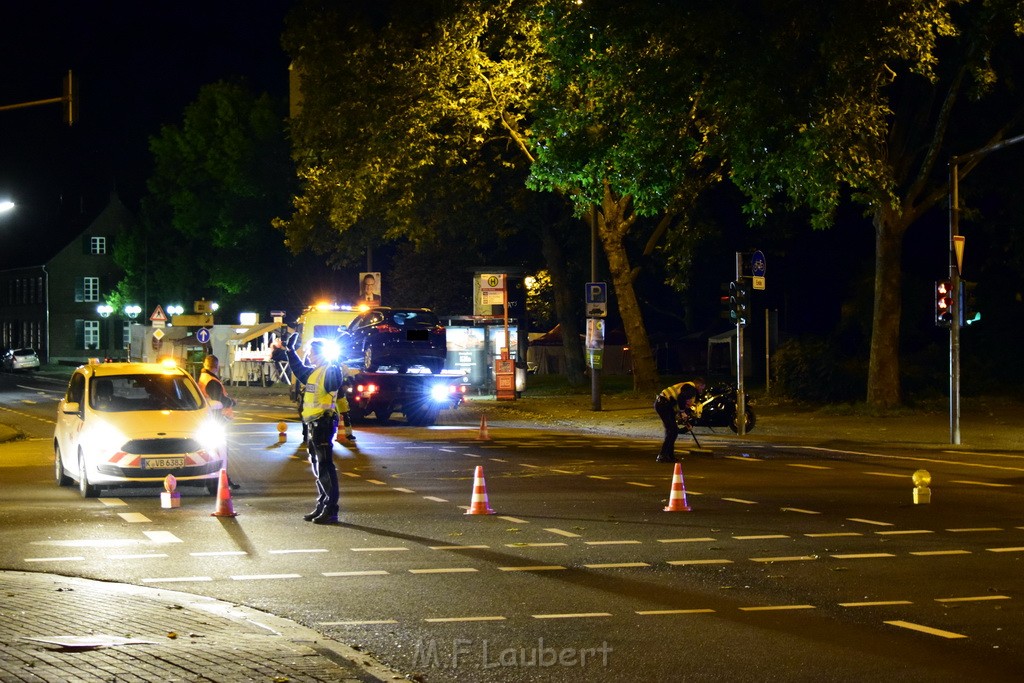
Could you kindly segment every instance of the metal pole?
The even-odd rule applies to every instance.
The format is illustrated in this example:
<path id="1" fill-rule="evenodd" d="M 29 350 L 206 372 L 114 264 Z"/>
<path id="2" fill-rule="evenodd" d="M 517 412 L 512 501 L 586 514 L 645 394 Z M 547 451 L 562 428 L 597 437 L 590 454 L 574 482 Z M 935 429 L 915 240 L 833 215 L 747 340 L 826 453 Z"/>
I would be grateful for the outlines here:
<path id="1" fill-rule="evenodd" d="M 597 246 L 598 238 L 597 215 L 597 209 L 596 205 L 592 204 L 591 211 L 591 282 L 597 282 L 597 273 L 598 251 Z M 602 411 L 601 397 L 600 370 L 592 367 L 591 369 L 592 411 Z"/>
<path id="2" fill-rule="evenodd" d="M 960 276 L 955 253 L 955 237 L 959 235 L 959 214 L 958 191 L 959 157 L 953 156 L 950 162 L 950 205 L 949 238 L 949 278 L 951 282 L 951 318 L 949 343 L 950 365 L 949 389 L 950 393 L 949 408 L 950 443 L 956 445 L 961 444 L 960 427 L 960 322 L 959 318 L 962 304 L 959 300 Z"/>
<path id="3" fill-rule="evenodd" d="M 737 383 L 736 416 L 739 436 L 745 435 L 745 397 L 743 365 L 743 329 L 742 318 L 737 317 L 736 330 L 737 345 L 736 358 Z M 736 283 L 742 282 L 742 252 L 736 252 Z"/>
<path id="4" fill-rule="evenodd" d="M 770 395 L 770 315 L 769 310 L 766 305 L 765 312 L 765 394 Z"/>

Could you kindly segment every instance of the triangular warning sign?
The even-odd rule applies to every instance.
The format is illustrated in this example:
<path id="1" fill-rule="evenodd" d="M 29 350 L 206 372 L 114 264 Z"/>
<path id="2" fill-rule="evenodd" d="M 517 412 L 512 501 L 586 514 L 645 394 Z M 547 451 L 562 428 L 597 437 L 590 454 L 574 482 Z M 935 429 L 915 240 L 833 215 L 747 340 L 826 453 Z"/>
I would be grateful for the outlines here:
<path id="1" fill-rule="evenodd" d="M 150 317 L 151 322 L 167 322 L 167 317 L 164 311 L 160 305 L 157 305 Z"/>
<path id="2" fill-rule="evenodd" d="M 962 268 L 965 243 L 965 237 L 960 235 L 953 236 L 954 245 L 954 252 L 956 261 L 957 271 L 962 277 L 963 268 Z"/>

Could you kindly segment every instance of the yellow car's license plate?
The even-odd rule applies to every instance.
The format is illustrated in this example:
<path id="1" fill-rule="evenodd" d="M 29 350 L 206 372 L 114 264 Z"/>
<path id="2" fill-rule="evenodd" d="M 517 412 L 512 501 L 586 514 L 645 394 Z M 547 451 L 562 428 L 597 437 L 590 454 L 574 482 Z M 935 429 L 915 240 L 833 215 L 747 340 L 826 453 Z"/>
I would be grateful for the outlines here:
<path id="1" fill-rule="evenodd" d="M 180 468 L 184 466 L 184 457 L 172 457 L 170 458 L 147 458 L 142 460 L 142 469 L 165 469 Z"/>

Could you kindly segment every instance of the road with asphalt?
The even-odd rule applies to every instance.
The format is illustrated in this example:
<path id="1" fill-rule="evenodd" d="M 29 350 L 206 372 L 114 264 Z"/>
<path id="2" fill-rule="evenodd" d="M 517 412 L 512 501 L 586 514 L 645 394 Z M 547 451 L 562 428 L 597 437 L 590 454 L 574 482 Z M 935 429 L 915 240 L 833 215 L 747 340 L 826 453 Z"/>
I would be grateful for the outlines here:
<path id="1" fill-rule="evenodd" d="M 336 448 L 342 488 L 341 525 L 320 527 L 300 519 L 313 502 L 313 486 L 294 421 L 281 441 L 275 424 L 295 416 L 285 397 L 248 395 L 232 428 L 230 470 L 241 488 L 231 493 L 236 517 L 211 517 L 217 501 L 199 490 L 183 492 L 181 509 L 163 509 L 156 489 L 110 490 L 89 501 L 53 482 L 51 436 L 58 386 L 33 377 L 0 377 L 0 421 L 18 428 L 27 437 L 0 445 L 1 569 L 61 574 L 194 593 L 277 614 L 365 652 L 400 671 L 430 681 L 624 680 L 836 681 L 901 678 L 910 681 L 1017 680 L 1024 659 L 1022 478 L 1024 457 L 1011 449 L 968 451 L 885 443 L 831 445 L 746 439 L 724 434 L 701 436 L 702 449 L 685 452 L 677 481 L 673 466 L 655 463 L 656 439 L 607 433 L 581 433 L 511 420 L 493 420 L 483 440 L 476 411 L 446 413 L 435 428 L 366 425 L 357 430 L 358 448 Z M 912 473 L 925 468 L 931 476 L 931 503 L 915 505 Z M 476 484 L 482 484 L 494 514 L 466 515 Z"/>

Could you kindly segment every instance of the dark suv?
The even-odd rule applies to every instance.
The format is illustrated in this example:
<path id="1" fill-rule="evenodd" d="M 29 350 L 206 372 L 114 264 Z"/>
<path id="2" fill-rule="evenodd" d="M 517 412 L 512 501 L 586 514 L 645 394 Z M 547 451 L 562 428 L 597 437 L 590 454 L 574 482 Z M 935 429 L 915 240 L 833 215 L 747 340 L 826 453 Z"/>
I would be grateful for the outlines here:
<path id="1" fill-rule="evenodd" d="M 445 329 L 439 322 L 437 317 L 430 309 L 414 308 L 373 307 L 353 320 L 342 337 L 344 359 L 349 363 L 362 366 L 367 372 L 375 372 L 384 367 L 388 367 L 403 373 L 416 366 L 421 366 L 436 374 L 443 369 L 447 354 Z"/>

